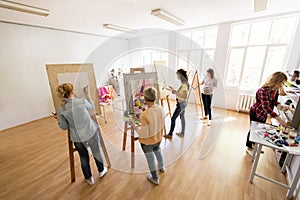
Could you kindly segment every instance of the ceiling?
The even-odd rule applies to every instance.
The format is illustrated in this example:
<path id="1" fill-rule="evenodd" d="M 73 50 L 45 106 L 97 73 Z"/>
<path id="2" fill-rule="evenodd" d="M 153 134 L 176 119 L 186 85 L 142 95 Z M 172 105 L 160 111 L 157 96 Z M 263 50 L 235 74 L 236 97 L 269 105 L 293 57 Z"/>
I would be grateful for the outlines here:
<path id="1" fill-rule="evenodd" d="M 184 29 L 204 25 L 212 24 L 227 21 L 236 20 L 258 16 L 287 12 L 300 10 L 300 0 L 270 0 L 269 8 L 268 12 L 252 13 L 252 0 L 51 0 L 47 1 L 43 0 L 12 0 L 14 1 L 51 10 L 50 15 L 46 17 L 37 16 L 29 14 L 12 11 L 0 8 L 0 18 L 3 20 L 19 22 L 52 27 L 71 30 L 98 34 L 112 36 L 119 34 L 119 32 L 110 30 L 106 30 L 102 28 L 102 24 L 109 23 L 134 29 L 151 28 L 174 30 Z M 187 22 L 184 26 L 176 26 L 160 20 L 150 15 L 151 9 L 162 8 Z"/>

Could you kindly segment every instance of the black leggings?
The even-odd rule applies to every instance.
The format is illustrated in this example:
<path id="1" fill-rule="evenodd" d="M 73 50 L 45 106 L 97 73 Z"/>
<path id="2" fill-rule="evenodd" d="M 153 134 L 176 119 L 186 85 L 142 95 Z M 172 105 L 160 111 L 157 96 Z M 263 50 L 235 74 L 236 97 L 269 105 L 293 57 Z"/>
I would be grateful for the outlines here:
<path id="1" fill-rule="evenodd" d="M 211 108 L 212 98 L 213 95 L 212 94 L 206 95 L 208 94 L 203 94 L 202 92 L 201 96 L 202 94 L 202 99 L 204 106 L 205 116 L 209 116 L 209 120 L 213 119 L 212 118 Z"/>
<path id="2" fill-rule="evenodd" d="M 256 113 L 252 111 L 250 111 L 250 125 L 251 127 L 251 122 L 254 121 L 262 123 L 264 123 L 267 121 L 265 120 L 263 121 L 259 119 L 256 117 Z M 249 142 L 250 133 L 250 129 L 247 136 L 246 146 L 249 148 L 253 148 L 253 145 L 256 143 L 251 142 L 250 140 Z"/>

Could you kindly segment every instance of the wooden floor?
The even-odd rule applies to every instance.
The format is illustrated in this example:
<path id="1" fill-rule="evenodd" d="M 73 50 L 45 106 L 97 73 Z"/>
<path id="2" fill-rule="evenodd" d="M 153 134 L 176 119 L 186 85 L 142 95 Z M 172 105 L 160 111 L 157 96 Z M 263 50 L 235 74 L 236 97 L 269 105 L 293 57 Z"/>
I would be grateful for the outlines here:
<path id="1" fill-rule="evenodd" d="M 122 135 L 116 115 L 108 110 L 108 123 L 106 124 L 100 119 L 103 134 L 113 164 L 107 175 L 102 179 L 96 177 L 96 172 L 94 160 L 91 164 L 95 180 L 95 185 L 89 186 L 84 182 L 77 153 L 75 157 L 76 182 L 70 183 L 67 141 L 66 133 L 58 128 L 54 119 L 48 118 L 0 132 L 0 199 L 113 199 L 187 199 L 208 200 L 212 199 L 233 200 L 251 199 L 262 200 L 280 200 L 285 199 L 286 189 L 258 178 L 254 178 L 254 183 L 250 184 L 248 180 L 252 163 L 249 156 L 245 154 L 245 139 L 249 127 L 247 115 L 231 111 L 215 110 L 219 117 L 219 121 L 209 127 L 196 120 L 194 114 L 188 116 L 187 130 L 192 133 L 187 134 L 185 138 L 180 140 L 176 135 L 172 141 L 163 141 L 162 146 L 165 159 L 167 163 L 166 173 L 160 175 L 160 186 L 155 186 L 148 182 L 146 178 L 147 167 L 145 158 L 141 153 L 138 143 L 136 144 L 137 152 L 136 169 L 131 170 L 129 166 L 129 149 L 125 152 L 121 151 Z M 285 183 L 285 178 L 275 160 L 274 151 L 265 148 L 265 154 L 261 157 L 258 172 Z M 175 158 L 171 153 L 177 149 L 182 149 Z M 198 123 L 197 128 L 189 128 L 194 121 Z M 182 148 L 182 144 L 187 144 L 186 148 Z M 226 123 L 221 123 L 222 116 Z"/>

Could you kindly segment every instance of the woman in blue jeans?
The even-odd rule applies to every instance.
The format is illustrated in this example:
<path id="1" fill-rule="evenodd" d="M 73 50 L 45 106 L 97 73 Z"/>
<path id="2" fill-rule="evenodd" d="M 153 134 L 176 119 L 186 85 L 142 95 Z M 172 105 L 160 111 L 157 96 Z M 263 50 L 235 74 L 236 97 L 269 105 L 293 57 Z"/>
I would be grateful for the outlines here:
<path id="1" fill-rule="evenodd" d="M 176 108 L 172 116 L 171 121 L 171 126 L 168 135 L 166 135 L 166 138 L 172 138 L 175 125 L 177 117 L 180 116 L 181 122 L 181 132 L 179 133 L 175 133 L 180 137 L 184 137 L 185 131 L 185 108 L 187 107 L 187 103 L 186 101 L 189 89 L 189 86 L 187 73 L 185 70 L 181 69 L 180 69 L 176 71 L 177 77 L 181 82 L 181 85 L 178 90 L 173 89 L 173 87 L 169 86 L 169 87 L 173 94 L 176 94 L 176 102 L 177 100 Z"/>
<path id="2" fill-rule="evenodd" d="M 94 185 L 94 180 L 91 172 L 89 158 L 88 147 L 90 147 L 99 173 L 99 177 L 103 177 L 107 173 L 107 168 L 103 165 L 103 161 L 100 150 L 100 144 L 99 131 L 98 124 L 90 117 L 89 110 L 94 110 L 94 105 L 92 101 L 87 87 L 83 88 L 87 99 L 79 99 L 75 98 L 75 93 L 73 89 L 73 85 L 69 83 L 65 83 L 58 86 L 57 91 L 59 96 L 63 103 L 62 107 L 58 111 L 58 124 L 61 129 L 65 130 L 69 128 L 70 130 L 70 135 L 71 139 L 74 143 L 74 145 L 79 154 L 82 169 L 86 182 L 90 185 Z"/>
<path id="3" fill-rule="evenodd" d="M 132 124 L 139 136 L 139 140 L 141 144 L 142 149 L 146 157 L 149 169 L 151 173 L 148 174 L 147 177 L 150 182 L 158 186 L 159 182 L 155 161 L 155 156 L 157 160 L 160 172 L 165 172 L 162 154 L 161 155 L 160 145 L 162 138 L 163 130 L 165 122 L 165 117 L 166 115 L 163 108 L 155 103 L 157 96 L 157 92 L 155 88 L 147 88 L 144 92 L 144 98 L 147 105 L 147 109 L 141 113 L 140 118 L 141 126 L 138 128 L 135 127 L 133 123 Z"/>

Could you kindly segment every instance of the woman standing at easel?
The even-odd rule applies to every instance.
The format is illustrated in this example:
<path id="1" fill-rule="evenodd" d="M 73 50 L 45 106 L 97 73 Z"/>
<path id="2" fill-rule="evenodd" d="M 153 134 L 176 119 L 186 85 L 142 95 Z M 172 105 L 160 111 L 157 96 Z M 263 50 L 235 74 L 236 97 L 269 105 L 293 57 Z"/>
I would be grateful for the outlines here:
<path id="1" fill-rule="evenodd" d="M 186 101 L 188 93 L 189 87 L 187 72 L 188 71 L 182 70 L 184 69 L 180 69 L 176 71 L 177 77 L 181 82 L 181 85 L 178 90 L 175 90 L 173 87 L 169 86 L 169 90 L 172 91 L 173 94 L 176 94 L 176 102 L 177 100 L 176 108 L 172 116 L 171 121 L 171 125 L 169 133 L 166 136 L 166 138 L 172 138 L 173 132 L 175 127 L 175 123 L 178 116 L 180 116 L 181 120 L 181 127 L 182 129 L 180 133 L 175 133 L 180 137 L 184 137 L 185 131 L 185 109 L 187 106 L 187 101 Z"/>
<path id="2" fill-rule="evenodd" d="M 91 117 L 88 111 L 94 109 L 94 104 L 90 96 L 89 91 L 87 86 L 83 89 L 87 99 L 76 99 L 72 83 L 65 83 L 58 86 L 57 91 L 59 96 L 63 102 L 63 108 L 58 109 L 58 124 L 61 129 L 65 130 L 69 128 L 70 130 L 70 135 L 71 139 L 74 143 L 74 145 L 79 154 L 80 158 L 81 166 L 86 182 L 90 185 L 94 185 L 94 180 L 92 176 L 90 166 L 88 148 L 87 150 L 88 145 L 91 149 L 99 172 L 99 177 L 103 177 L 106 173 L 107 169 L 104 165 L 100 150 L 100 145 L 99 130 L 98 125 Z"/>
<path id="3" fill-rule="evenodd" d="M 207 124 L 209 127 L 211 124 L 212 116 L 211 105 L 212 101 L 213 91 L 217 86 L 217 80 L 214 75 L 214 70 L 210 68 L 207 71 L 207 75 L 204 79 L 200 85 L 204 85 L 203 88 L 201 95 L 204 107 L 205 115 L 202 119 L 207 119 L 207 115 L 209 120 Z"/>

